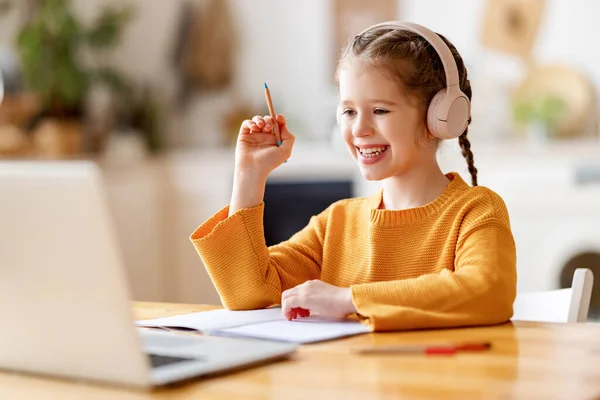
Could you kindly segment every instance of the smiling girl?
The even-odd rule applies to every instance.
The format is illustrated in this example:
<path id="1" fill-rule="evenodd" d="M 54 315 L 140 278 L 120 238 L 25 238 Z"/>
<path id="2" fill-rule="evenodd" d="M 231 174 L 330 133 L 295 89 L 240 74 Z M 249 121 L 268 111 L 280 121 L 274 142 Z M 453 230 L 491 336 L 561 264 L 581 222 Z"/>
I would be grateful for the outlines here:
<path id="1" fill-rule="evenodd" d="M 343 139 L 365 178 L 382 182 L 382 189 L 369 197 L 340 200 L 312 218 L 307 226 L 286 241 L 270 247 L 266 247 L 263 229 L 263 197 L 268 174 L 290 157 L 294 141 L 283 115 L 277 115 L 282 141 L 278 147 L 271 118 L 258 116 L 242 123 L 236 148 L 234 186 L 230 204 L 203 223 L 190 237 L 226 307 L 237 310 L 262 308 L 280 304 L 288 320 L 307 316 L 312 312 L 331 317 L 344 317 L 353 314 L 376 331 L 494 324 L 510 320 L 516 289 L 516 252 L 507 209 L 502 199 L 490 189 L 477 185 L 477 174 L 467 133 L 470 116 L 471 89 L 464 63 L 454 46 L 445 38 L 421 26 L 409 23 L 388 22 L 373 26 L 356 36 L 345 49 L 339 62 L 337 74 L 340 101 L 338 117 Z M 435 154 L 440 140 L 458 138 L 471 175 L 470 186 L 456 172 L 442 173 Z"/>

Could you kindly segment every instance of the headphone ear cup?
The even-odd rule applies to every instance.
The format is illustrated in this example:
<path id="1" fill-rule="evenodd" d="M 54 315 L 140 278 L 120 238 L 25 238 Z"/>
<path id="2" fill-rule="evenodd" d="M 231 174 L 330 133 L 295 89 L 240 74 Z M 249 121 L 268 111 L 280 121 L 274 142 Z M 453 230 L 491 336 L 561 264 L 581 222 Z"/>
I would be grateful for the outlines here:
<path id="1" fill-rule="evenodd" d="M 464 131 L 468 123 L 470 112 L 470 102 L 466 96 L 460 91 L 456 91 L 447 93 L 445 89 L 439 91 L 433 98 L 427 112 L 427 125 L 429 130 L 432 135 L 440 139 L 453 139 L 459 137 Z M 439 115 L 445 116 L 446 120 L 440 120 Z M 449 107 L 446 109 L 440 109 L 445 107 Z"/>
<path id="2" fill-rule="evenodd" d="M 427 125 L 428 129 L 432 135 L 438 138 L 442 138 L 443 133 L 439 131 L 438 125 L 437 114 L 437 108 L 446 93 L 445 89 L 438 91 L 432 99 L 428 108 L 427 113 Z"/>

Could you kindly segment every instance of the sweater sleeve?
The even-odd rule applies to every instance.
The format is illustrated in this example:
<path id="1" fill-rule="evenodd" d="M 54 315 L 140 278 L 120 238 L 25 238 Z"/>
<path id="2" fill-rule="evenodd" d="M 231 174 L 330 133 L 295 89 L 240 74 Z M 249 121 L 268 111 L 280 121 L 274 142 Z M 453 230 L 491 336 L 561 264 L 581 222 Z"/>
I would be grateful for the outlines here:
<path id="1" fill-rule="evenodd" d="M 320 272 L 327 210 L 311 218 L 307 226 L 288 240 L 274 246 L 267 247 L 264 235 L 263 215 L 264 211 L 264 203 L 254 207 L 242 209 L 228 217 L 229 206 L 226 206 L 206 221 L 191 235 L 190 239 L 203 262 L 220 296 L 224 306 L 229 309 L 239 310 L 263 308 L 280 303 L 282 291 L 309 280 L 319 278 Z"/>
<path id="2" fill-rule="evenodd" d="M 459 236 L 456 250 L 454 271 L 445 269 L 438 274 L 427 274 L 413 279 L 368 283 L 351 286 L 352 298 L 360 319 L 375 331 L 452 327 L 493 324 L 507 321 L 512 317 L 514 300 L 516 295 L 516 251 L 513 236 L 507 222 L 496 218 L 490 218 L 476 224 Z"/>

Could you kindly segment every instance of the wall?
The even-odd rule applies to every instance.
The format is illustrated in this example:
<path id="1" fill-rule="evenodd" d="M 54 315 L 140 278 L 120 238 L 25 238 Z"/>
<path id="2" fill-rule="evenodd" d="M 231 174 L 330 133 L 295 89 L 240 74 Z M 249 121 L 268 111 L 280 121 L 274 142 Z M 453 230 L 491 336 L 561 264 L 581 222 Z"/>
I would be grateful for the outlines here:
<path id="1" fill-rule="evenodd" d="M 330 133 L 336 98 L 335 89 L 331 83 L 332 59 L 332 40 L 329 30 L 331 15 L 330 1 L 320 0 L 284 1 L 264 0 L 230 0 L 232 11 L 239 23 L 240 51 L 234 90 L 216 95 L 200 97 L 192 104 L 188 113 L 182 116 L 172 109 L 171 142 L 176 146 L 193 145 L 207 146 L 219 144 L 221 140 L 220 116 L 235 97 L 246 98 L 260 106 L 264 103 L 262 85 L 266 80 L 271 87 L 277 111 L 286 113 L 300 138 L 324 137 Z M 522 74 L 521 65 L 511 57 L 485 50 L 479 42 L 482 21 L 487 2 L 479 0 L 399 0 L 399 18 L 424 24 L 446 35 L 457 47 L 464 57 L 472 78 L 475 100 L 473 106 L 474 119 L 472 132 L 482 131 L 486 135 L 503 134 L 492 131 L 494 127 L 506 125 L 507 112 L 503 94 Z M 170 57 L 174 42 L 182 0 L 128 0 L 139 7 L 137 18 L 131 25 L 121 46 L 114 54 L 114 63 L 132 76 L 157 83 L 168 99 L 173 93 L 175 81 Z M 600 50 L 595 46 L 590 46 L 591 38 L 600 34 L 600 27 L 594 19 L 600 10 L 600 4 L 592 0 L 548 0 L 540 36 L 533 53 L 542 62 L 566 61 L 590 73 L 596 83 L 600 83 L 600 70 L 592 68 L 600 62 Z M 74 0 L 82 16 L 90 18 L 106 0 Z M 16 25 L 13 17 L 0 25 L 0 45 L 10 43 Z"/>
<path id="2" fill-rule="evenodd" d="M 285 112 L 291 120 L 300 139 L 326 136 L 330 133 L 336 98 L 335 89 L 331 83 L 332 59 L 332 40 L 329 30 L 331 15 L 330 1 L 319 0 L 286 1 L 260 0 L 234 0 L 230 3 L 239 23 L 241 50 L 237 67 L 236 90 L 216 96 L 201 97 L 192 105 L 191 112 L 173 127 L 173 143 L 178 144 L 196 144 L 204 146 L 220 143 L 220 120 L 216 118 L 235 96 L 244 97 L 261 106 L 264 102 L 262 88 L 264 80 L 270 85 L 278 112 Z M 522 77 L 522 65 L 512 57 L 484 49 L 480 43 L 480 35 L 487 2 L 479 0 L 399 0 L 399 19 L 411 20 L 443 33 L 458 47 L 466 62 L 472 78 L 474 93 L 472 133 L 490 136 L 506 136 L 508 112 L 505 92 Z M 600 61 L 600 49 L 589 45 L 590 39 L 600 34 L 600 28 L 593 19 L 600 11 L 600 4 L 592 0 L 548 0 L 539 38 L 533 51 L 539 62 L 568 62 L 590 74 L 596 83 L 600 83 L 600 70 L 594 68 Z M 134 0 L 140 6 L 140 12 L 116 58 L 116 64 L 132 74 L 156 80 L 170 93 L 173 81 L 169 57 L 181 0 L 166 2 L 159 0 Z M 85 8 L 91 9 L 102 0 L 85 1 Z"/>
<path id="3" fill-rule="evenodd" d="M 510 133 L 507 125 L 509 114 L 507 99 L 508 91 L 523 78 L 524 68 L 523 64 L 513 57 L 484 48 L 479 41 L 488 2 L 479 0 L 454 0 L 450 2 L 439 0 L 404 0 L 403 5 L 403 18 L 425 25 L 436 31 L 441 32 L 454 43 L 464 59 L 471 77 L 474 95 L 472 132 L 491 137 L 503 137 Z M 565 63 L 578 69 L 589 76 L 596 86 L 600 85 L 600 70 L 594 67 L 600 62 L 600 49 L 593 45 L 592 38 L 600 34 L 600 27 L 595 20 L 600 10 L 600 3 L 592 0 L 546 0 L 546 8 L 542 20 L 538 37 L 533 49 L 534 59 L 541 64 Z"/>

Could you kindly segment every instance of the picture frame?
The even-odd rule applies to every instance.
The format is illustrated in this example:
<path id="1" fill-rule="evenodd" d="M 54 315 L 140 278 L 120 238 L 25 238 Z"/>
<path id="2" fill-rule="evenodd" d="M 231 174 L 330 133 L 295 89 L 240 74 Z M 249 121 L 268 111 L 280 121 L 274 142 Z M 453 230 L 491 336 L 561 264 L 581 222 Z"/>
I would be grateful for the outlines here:
<path id="1" fill-rule="evenodd" d="M 546 3 L 546 0 L 488 0 L 487 10 L 484 18 L 482 42 L 485 47 L 515 56 L 528 61 L 541 24 Z"/>

